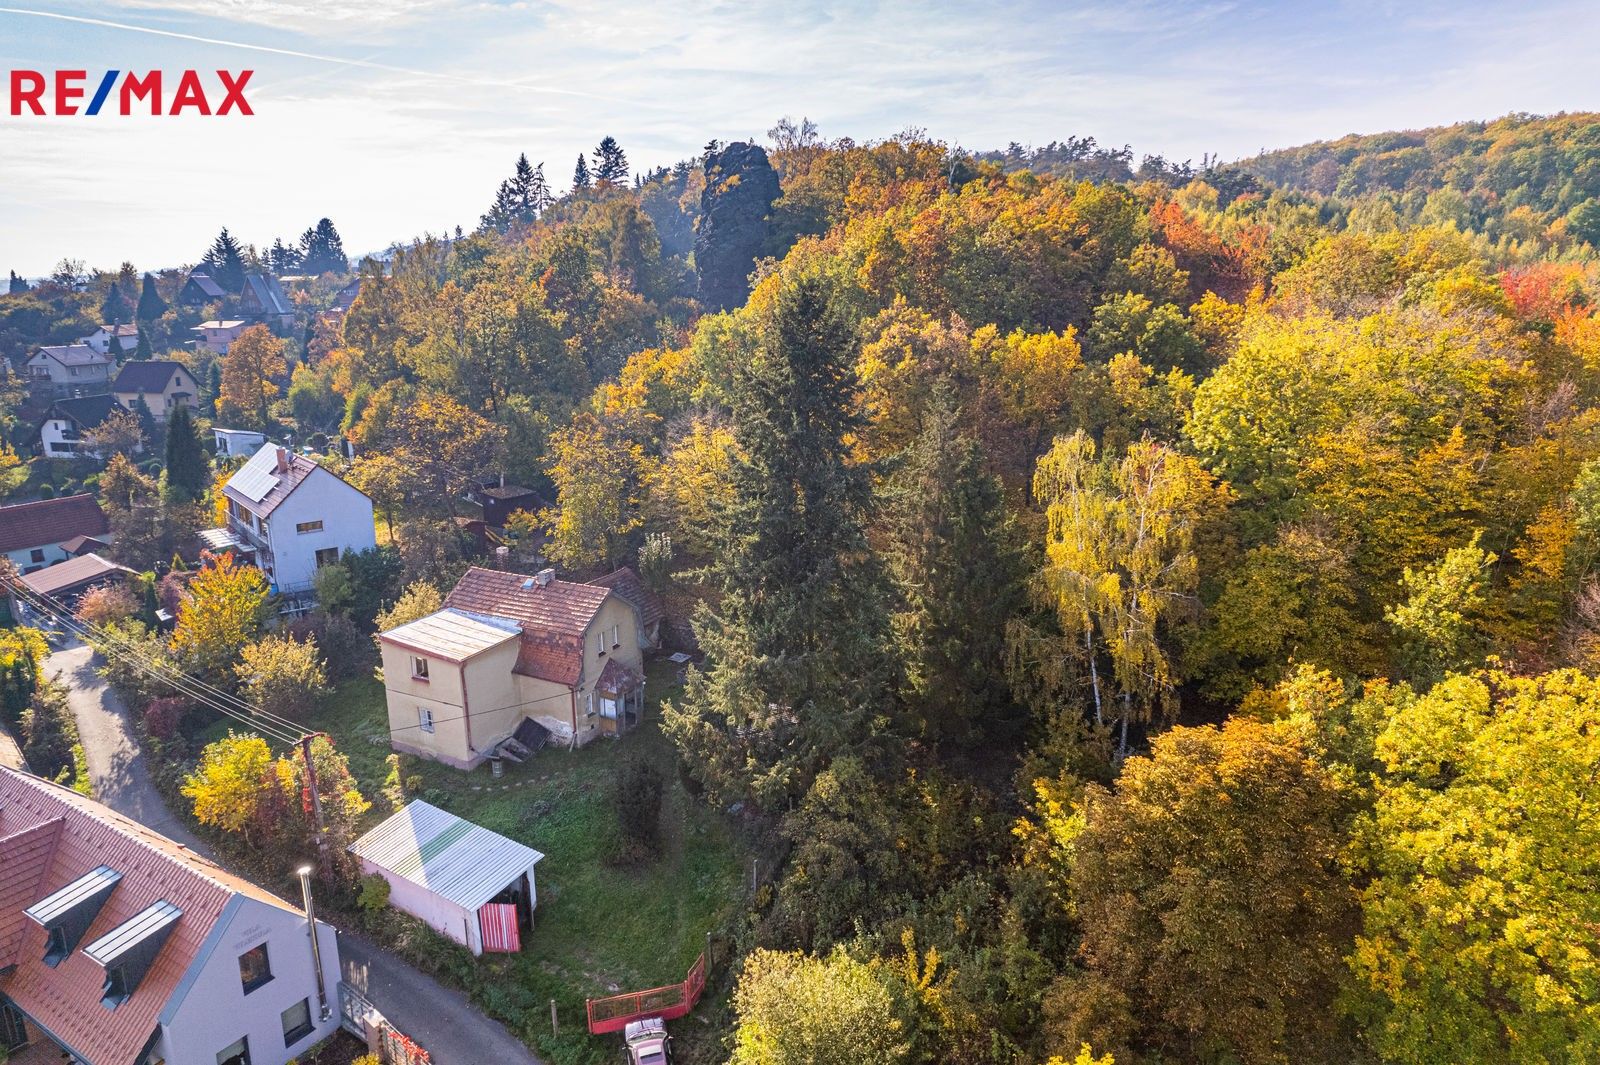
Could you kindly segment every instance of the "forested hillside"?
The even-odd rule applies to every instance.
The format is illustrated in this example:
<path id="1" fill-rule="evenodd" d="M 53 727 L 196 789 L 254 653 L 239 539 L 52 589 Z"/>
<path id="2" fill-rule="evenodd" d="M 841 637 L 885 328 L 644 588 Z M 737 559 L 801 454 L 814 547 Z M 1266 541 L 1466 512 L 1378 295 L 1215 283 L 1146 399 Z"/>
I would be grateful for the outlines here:
<path id="1" fill-rule="evenodd" d="M 1471 122 L 1429 129 L 1351 136 L 1258 155 L 1239 164 L 1241 168 L 1274 185 L 1331 198 L 1349 204 L 1376 198 L 1405 223 L 1452 224 L 1464 231 L 1483 233 L 1498 243 L 1559 251 L 1580 243 L 1600 244 L 1600 114 L 1577 113 L 1552 116 L 1510 115 L 1491 122 Z"/>
<path id="2" fill-rule="evenodd" d="M 339 278 L 305 293 L 306 329 L 274 349 L 283 361 L 222 368 L 218 418 L 353 440 L 355 460 L 328 456 L 390 516 L 407 580 L 448 588 L 469 552 L 450 523 L 470 482 L 500 474 L 546 493 L 551 506 L 512 523 L 580 578 L 630 563 L 661 591 L 704 652 L 663 721 L 698 800 L 752 834 L 774 873 L 734 932 L 743 960 L 715 1058 L 741 1064 L 814 1062 L 1129 1063 L 1575 1062 L 1600 1059 L 1600 791 L 1600 317 L 1588 213 L 1600 210 L 1599 125 L 1567 116 L 1354 139 L 1263 156 L 1237 170 L 1148 165 L 1142 177 L 1080 145 L 1062 176 L 955 153 L 925 138 L 830 143 L 804 122 L 632 181 L 613 141 L 560 197 L 523 161 L 472 233 L 418 241 L 359 267 L 360 293 L 345 315 L 321 315 Z M 0 298 L 9 328 L 104 295 L 107 273 L 78 293 L 49 290 Z M 521 1032 L 543 1023 L 543 1001 L 491 1004 Z"/>

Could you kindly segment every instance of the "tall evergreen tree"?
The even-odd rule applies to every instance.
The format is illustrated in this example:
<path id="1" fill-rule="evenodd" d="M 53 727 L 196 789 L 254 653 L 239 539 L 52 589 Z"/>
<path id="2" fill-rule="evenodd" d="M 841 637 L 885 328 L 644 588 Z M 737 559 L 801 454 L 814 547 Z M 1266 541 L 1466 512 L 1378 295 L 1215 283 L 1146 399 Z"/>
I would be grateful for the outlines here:
<path id="1" fill-rule="evenodd" d="M 318 275 L 331 272 L 341 274 L 349 271 L 349 260 L 344 250 L 341 237 L 331 220 L 324 216 L 314 227 L 307 230 L 301 237 L 300 248 L 303 269 L 309 274 Z"/>
<path id="2" fill-rule="evenodd" d="M 9 275 L 8 294 L 19 294 L 29 291 L 29 286 L 26 280 L 12 270 Z"/>
<path id="3" fill-rule="evenodd" d="M 109 287 L 101 305 L 101 322 L 107 324 L 115 324 L 131 320 L 133 310 L 117 281 L 113 281 Z"/>
<path id="4" fill-rule="evenodd" d="M 201 261 L 204 271 L 222 288 L 229 293 L 238 293 L 244 285 L 244 273 L 243 250 L 225 226 Z"/>
<path id="5" fill-rule="evenodd" d="M 148 331 L 141 325 L 138 335 L 134 358 L 141 361 L 147 361 L 153 358 L 153 349 L 149 337 Z"/>
<path id="6" fill-rule="evenodd" d="M 573 192 L 588 189 L 593 185 L 585 156 L 580 153 L 577 159 L 573 180 Z"/>
<path id="7" fill-rule="evenodd" d="M 167 304 L 159 295 L 153 275 L 147 273 L 143 277 L 141 294 L 135 312 L 136 320 L 142 323 L 152 321 L 161 317 L 167 311 Z"/>
<path id="8" fill-rule="evenodd" d="M 116 362 L 121 362 L 125 353 L 120 337 L 115 330 L 115 324 L 113 324 L 113 331 L 109 339 L 107 352 L 108 356 Z"/>
<path id="9" fill-rule="evenodd" d="M 907 703 L 918 714 L 917 729 L 931 740 L 966 740 L 979 719 L 993 726 L 1010 701 L 1003 669 L 1006 625 L 1020 605 L 1024 567 L 1018 538 L 1005 506 L 999 481 L 985 470 L 980 446 L 959 433 L 955 400 L 949 389 L 940 387 L 927 411 L 923 433 L 907 452 L 889 486 L 886 511 L 889 566 L 900 591 L 901 605 L 893 621 L 906 666 Z"/>
<path id="10" fill-rule="evenodd" d="M 304 265 L 304 256 L 297 246 L 285 244 L 282 238 L 276 238 L 267 253 L 267 262 L 273 273 L 280 276 L 300 270 Z"/>
<path id="11" fill-rule="evenodd" d="M 169 490 L 183 501 L 195 500 L 205 491 L 209 478 L 209 464 L 195 423 L 187 406 L 180 404 L 173 411 L 168 421 L 165 459 Z"/>
<path id="12" fill-rule="evenodd" d="M 629 171 L 629 167 L 624 151 L 613 137 L 607 135 L 598 145 L 594 154 L 594 176 L 597 182 L 608 185 L 621 185 L 626 183 Z"/>
<path id="13" fill-rule="evenodd" d="M 681 701 L 666 711 L 665 723 L 692 773 L 720 800 L 746 797 L 771 811 L 800 796 L 838 752 L 848 749 L 868 755 L 880 733 L 894 682 L 886 579 L 867 542 L 865 528 L 872 498 L 868 469 L 852 461 L 848 438 L 859 430 L 853 330 L 819 278 L 794 280 L 780 292 L 760 332 L 758 357 L 738 369 L 732 397 L 733 430 L 741 453 L 735 464 L 733 497 L 721 517 L 712 575 L 721 595 L 716 609 L 704 608 L 696 621 L 696 634 L 707 655 L 706 671 L 694 673 Z"/>
<path id="14" fill-rule="evenodd" d="M 550 195 L 542 172 L 542 163 L 536 168 L 530 165 L 524 153 L 519 158 L 512 176 L 501 183 L 489 211 L 482 216 L 482 227 L 504 233 L 516 226 L 531 224 L 549 204 Z"/>

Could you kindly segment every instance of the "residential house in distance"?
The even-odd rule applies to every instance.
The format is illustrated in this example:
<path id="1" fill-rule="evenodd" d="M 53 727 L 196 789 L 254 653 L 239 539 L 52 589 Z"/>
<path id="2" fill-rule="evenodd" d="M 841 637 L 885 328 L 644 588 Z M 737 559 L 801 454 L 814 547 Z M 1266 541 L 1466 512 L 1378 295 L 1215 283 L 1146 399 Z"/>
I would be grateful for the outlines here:
<path id="1" fill-rule="evenodd" d="M 118 403 L 130 410 L 136 410 L 138 402 L 142 399 L 155 421 L 165 422 L 174 408 L 179 405 L 195 408 L 198 404 L 198 386 L 189 370 L 176 361 L 151 360 L 127 362 L 121 369 L 112 387 L 112 391 Z"/>
<path id="2" fill-rule="evenodd" d="M 72 557 L 74 553 L 68 546 L 83 547 L 78 537 L 88 537 L 103 546 L 112 542 L 110 523 L 95 497 L 88 493 L 0 507 L 0 553 L 4 553 L 22 573 L 29 573 Z"/>
<path id="3" fill-rule="evenodd" d="M 476 956 L 488 952 L 514 952 L 520 949 L 522 936 L 531 930 L 536 902 L 535 866 L 544 857 L 541 852 L 419 800 L 412 801 L 347 848 L 357 858 L 363 875 L 381 875 L 390 885 L 389 904 L 422 920 L 443 935 L 467 947 Z"/>
<path id="4" fill-rule="evenodd" d="M 42 346 L 27 362 L 30 385 L 36 393 L 56 397 L 74 397 L 108 392 L 114 359 L 85 344 Z"/>
<path id="5" fill-rule="evenodd" d="M 230 458 L 242 455 L 247 456 L 253 455 L 265 444 L 265 436 L 261 432 L 237 429 L 212 428 L 217 455 Z"/>
<path id="6" fill-rule="evenodd" d="M 473 567 L 461 578 L 437 613 L 379 634 L 393 749 L 469 769 L 504 751 L 528 747 L 547 736 L 573 747 L 604 735 L 618 735 L 638 722 L 643 711 L 644 677 L 636 608 L 607 587 L 557 580 L 552 569 L 531 575 Z"/>
<path id="7" fill-rule="evenodd" d="M 482 484 L 469 489 L 467 495 L 468 500 L 481 508 L 483 521 L 489 526 L 503 527 L 516 511 L 527 511 L 535 514 L 550 506 L 537 491 L 531 488 L 506 483 L 502 476 L 498 481 Z"/>
<path id="8" fill-rule="evenodd" d="M 262 570 L 277 592 L 309 601 L 313 577 L 319 566 L 336 562 L 348 553 L 376 547 L 373 507 L 369 497 L 308 457 L 270 443 L 260 448 L 223 486 L 229 520 L 225 527 L 202 532 L 201 539 L 211 550 L 233 550 Z"/>
<path id="9" fill-rule="evenodd" d="M 249 323 L 239 319 L 213 320 L 201 323 L 190 331 L 200 334 L 194 342 L 196 347 L 221 355 L 226 354 L 232 344 L 245 329 L 249 327 Z"/>
<path id="10" fill-rule="evenodd" d="M 209 274 L 191 273 L 180 290 L 177 299 L 180 304 L 193 307 L 201 306 L 226 299 L 227 293 Z"/>
<path id="11" fill-rule="evenodd" d="M 247 273 L 244 279 L 245 283 L 238 300 L 238 314 L 250 322 L 266 324 L 275 329 L 286 330 L 293 326 L 294 310 L 277 277 L 267 274 Z"/>
<path id="12" fill-rule="evenodd" d="M 658 595 L 649 588 L 631 567 L 622 567 L 612 573 L 594 580 L 592 584 L 609 588 L 633 606 L 638 616 L 638 634 L 641 648 L 647 650 L 660 648 L 662 639 L 662 625 L 666 615 L 664 607 Z"/>
<path id="13" fill-rule="evenodd" d="M 91 1065 L 244 1065 L 285 1065 L 337 1029 L 338 942 L 333 928 L 319 921 L 312 928 L 304 912 L 91 799 L 18 770 L 0 767 L 0 1032 L 14 1064 L 69 1061 Z"/>
<path id="14" fill-rule="evenodd" d="M 108 560 L 86 546 L 97 543 L 93 538 L 81 537 L 72 558 L 21 576 L 20 584 L 35 595 L 59 602 L 67 610 L 75 609 L 77 601 L 87 592 L 98 587 L 124 583 L 137 576 L 131 569 Z M 26 621 L 31 615 L 53 613 L 54 607 L 46 612 L 14 592 L 10 595 L 12 616 Z"/>
<path id="15" fill-rule="evenodd" d="M 139 330 L 137 324 L 102 325 L 93 333 L 80 339 L 79 343 L 92 348 L 103 355 L 111 354 L 113 335 L 117 340 L 124 357 L 133 355 L 137 347 Z"/>
<path id="16" fill-rule="evenodd" d="M 38 429 L 39 450 L 43 456 L 50 458 L 98 457 L 83 451 L 82 436 L 105 421 L 108 416 L 119 408 L 116 398 L 112 395 L 103 394 L 76 398 L 54 400 Z"/>

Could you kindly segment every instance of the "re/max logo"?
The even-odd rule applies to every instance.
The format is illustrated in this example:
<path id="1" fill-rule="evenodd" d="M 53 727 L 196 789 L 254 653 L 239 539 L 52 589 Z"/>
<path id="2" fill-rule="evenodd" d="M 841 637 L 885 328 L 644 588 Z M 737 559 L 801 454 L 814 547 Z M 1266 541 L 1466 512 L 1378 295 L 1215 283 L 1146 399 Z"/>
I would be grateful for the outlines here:
<path id="1" fill-rule="evenodd" d="M 165 79 L 160 69 L 140 74 L 107 69 L 90 97 L 87 91 L 88 74 L 87 70 L 55 70 L 48 78 L 45 72 L 29 70 L 10 70 L 10 115 L 99 115 L 103 109 L 125 116 L 147 111 L 151 115 L 254 115 L 243 92 L 254 71 L 215 71 L 217 84 L 209 89 L 198 70 L 185 70 L 175 79 Z M 164 89 L 171 89 L 170 97 L 164 95 Z"/>

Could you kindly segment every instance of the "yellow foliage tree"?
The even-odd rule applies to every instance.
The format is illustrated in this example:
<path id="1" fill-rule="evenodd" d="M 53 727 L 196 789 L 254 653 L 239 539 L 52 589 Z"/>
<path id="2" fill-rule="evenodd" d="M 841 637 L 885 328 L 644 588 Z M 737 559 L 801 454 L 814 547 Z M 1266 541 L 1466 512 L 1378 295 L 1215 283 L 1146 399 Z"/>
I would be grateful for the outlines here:
<path id="1" fill-rule="evenodd" d="M 273 335 L 264 324 L 245 329 L 233 342 L 222 359 L 220 398 L 223 408 L 252 419 L 257 427 L 266 426 L 268 419 L 268 404 L 280 391 L 274 379 L 287 375 L 284 342 Z"/>
<path id="2" fill-rule="evenodd" d="M 188 597 L 180 604 L 177 624 L 171 642 L 172 649 L 189 670 L 217 679 L 227 678 L 238 655 L 258 634 L 264 619 L 269 589 L 262 573 L 252 566 L 240 565 L 229 551 L 221 556 L 205 554 L 203 567 L 188 584 Z"/>

